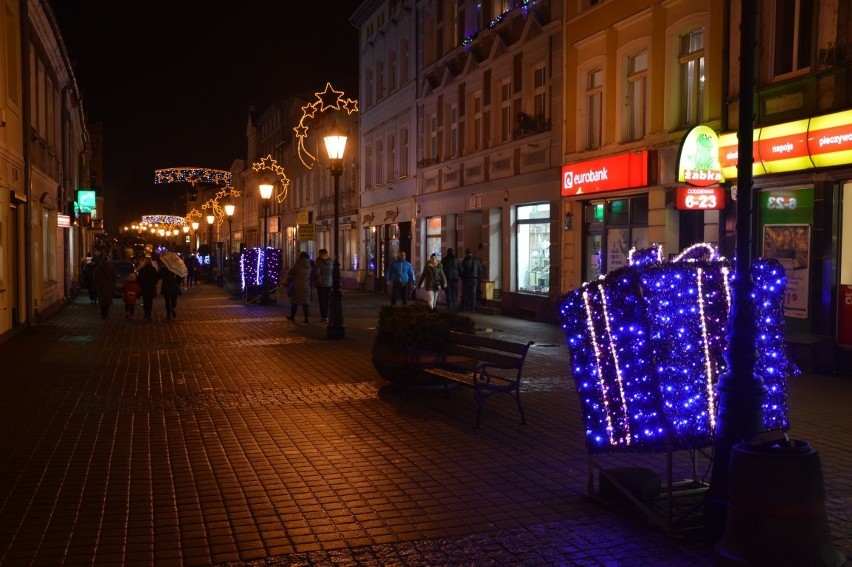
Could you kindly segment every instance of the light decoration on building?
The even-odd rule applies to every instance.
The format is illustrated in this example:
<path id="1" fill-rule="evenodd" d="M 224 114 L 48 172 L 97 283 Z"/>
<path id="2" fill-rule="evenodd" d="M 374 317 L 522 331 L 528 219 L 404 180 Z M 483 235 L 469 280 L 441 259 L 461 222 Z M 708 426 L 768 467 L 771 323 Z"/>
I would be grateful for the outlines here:
<path id="1" fill-rule="evenodd" d="M 488 23 L 487 28 L 492 29 L 501 24 L 509 14 L 516 10 L 521 11 L 525 16 L 530 8 L 540 0 L 521 0 L 513 3 L 512 6 L 497 16 Z M 468 46 L 474 42 L 483 30 L 480 30 L 475 33 L 465 38 L 462 42 L 463 46 Z"/>
<path id="2" fill-rule="evenodd" d="M 216 169 L 193 167 L 174 167 L 155 170 L 154 184 L 159 184 L 185 182 L 194 186 L 200 183 L 204 183 L 228 186 L 232 185 L 232 175 L 230 171 Z"/>
<path id="3" fill-rule="evenodd" d="M 263 271 L 266 271 L 266 284 L 269 289 L 275 289 L 279 286 L 283 260 L 282 250 L 269 247 L 264 249 L 258 248 L 247 248 L 240 257 L 240 278 L 242 291 L 257 294 L 261 293 L 264 283 Z"/>
<path id="4" fill-rule="evenodd" d="M 277 177 L 278 186 L 281 189 L 274 194 L 278 203 L 282 203 L 286 197 L 289 187 L 290 181 L 285 172 L 283 166 L 279 165 L 275 159 L 270 154 L 258 161 L 252 164 L 252 169 L 257 172 L 270 171 Z"/>
<path id="5" fill-rule="evenodd" d="M 297 149 L 298 156 L 305 167 L 311 170 L 318 159 L 305 148 L 305 142 L 309 133 L 309 122 L 317 116 L 331 110 L 337 111 L 344 110 L 350 115 L 358 111 L 358 100 L 346 98 L 344 91 L 335 91 L 330 82 L 327 82 L 324 91 L 314 93 L 317 100 L 302 107 L 303 113 L 297 126 L 293 128 L 298 140 Z"/>
<path id="6" fill-rule="evenodd" d="M 157 226 L 161 225 L 171 228 L 175 226 L 183 226 L 185 223 L 185 218 L 180 216 L 155 214 L 153 215 L 143 215 L 141 218 L 141 223 L 151 226 Z"/>
<path id="7" fill-rule="evenodd" d="M 664 261 L 661 246 L 630 252 L 628 264 L 561 297 L 561 323 L 571 353 L 573 377 L 581 405 L 589 453 L 618 450 L 667 450 L 705 447 L 711 445 L 718 412 L 718 379 L 728 369 L 724 356 L 727 345 L 726 332 L 731 305 L 732 265 L 709 244 L 697 244 L 669 261 Z M 763 425 L 765 429 L 787 429 L 787 379 L 799 372 L 788 356 L 783 341 L 783 298 L 787 278 L 779 261 L 769 259 L 756 259 L 752 272 L 758 357 L 754 372 L 767 390 L 763 405 Z"/>

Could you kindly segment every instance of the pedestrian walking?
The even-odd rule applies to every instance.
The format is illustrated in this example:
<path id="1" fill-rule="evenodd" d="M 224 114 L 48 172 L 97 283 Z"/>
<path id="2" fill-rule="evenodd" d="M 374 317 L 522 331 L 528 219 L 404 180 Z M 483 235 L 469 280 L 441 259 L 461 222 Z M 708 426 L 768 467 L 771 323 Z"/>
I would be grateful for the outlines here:
<path id="1" fill-rule="evenodd" d="M 96 267 L 96 263 L 91 253 L 87 253 L 86 259 L 84 261 L 81 268 L 80 281 L 80 286 L 82 289 L 86 289 L 91 304 L 97 303 L 97 288 L 94 282 L 94 271 Z"/>
<path id="2" fill-rule="evenodd" d="M 391 265 L 387 273 L 387 282 L 392 285 L 391 296 L 391 305 L 395 305 L 397 300 L 401 298 L 403 305 L 406 305 L 408 300 L 410 287 L 414 282 L 416 278 L 412 265 L 406 258 L 406 252 L 400 251 L 397 259 Z"/>
<path id="3" fill-rule="evenodd" d="M 461 264 L 459 259 L 454 253 L 453 248 L 447 248 L 447 252 L 441 262 L 442 268 L 444 272 L 447 282 L 445 290 L 445 296 L 448 310 L 456 310 L 458 301 L 458 284 L 461 272 Z"/>
<path id="4" fill-rule="evenodd" d="M 125 319 L 133 319 L 135 314 L 135 307 L 138 299 L 141 295 L 141 287 L 138 282 L 136 273 L 130 273 L 127 279 L 123 285 L 123 298 L 125 310 Z"/>
<path id="5" fill-rule="evenodd" d="M 482 268 L 480 260 L 474 256 L 471 249 L 467 248 L 465 252 L 465 258 L 461 261 L 462 295 L 462 301 L 461 310 L 475 313 L 478 299 L 478 286 Z"/>
<path id="6" fill-rule="evenodd" d="M 292 322 L 295 322 L 295 317 L 298 306 L 302 306 L 305 325 L 309 323 L 309 313 L 311 298 L 311 291 L 315 267 L 307 252 L 302 251 L 294 264 L 288 273 L 288 290 L 292 289 L 290 296 L 290 314 L 287 318 Z"/>
<path id="7" fill-rule="evenodd" d="M 318 258 L 316 261 L 316 271 L 315 278 L 321 317 L 323 322 L 327 322 L 329 318 L 329 311 L 331 291 L 333 283 L 333 262 L 326 248 L 319 250 Z"/>
<path id="8" fill-rule="evenodd" d="M 140 287 L 142 300 L 143 304 L 144 320 L 148 322 L 152 321 L 153 300 L 156 295 L 156 287 L 158 279 L 158 271 L 154 266 L 150 257 L 146 257 L 143 261 L 138 271 L 137 281 Z"/>
<path id="9" fill-rule="evenodd" d="M 192 287 L 197 284 L 197 276 L 199 268 L 198 260 L 196 254 L 191 254 L 187 260 L 186 264 L 187 270 L 186 284 L 187 288 Z"/>
<path id="10" fill-rule="evenodd" d="M 161 282 L 160 287 L 161 294 L 163 297 L 166 310 L 166 321 L 176 317 L 177 296 L 181 293 L 180 288 L 182 278 L 167 268 L 163 263 L 158 270 L 158 278 Z"/>
<path id="11" fill-rule="evenodd" d="M 431 309 L 435 309 L 437 305 L 437 299 L 440 290 L 446 288 L 447 282 L 444 272 L 437 259 L 437 255 L 433 253 L 430 257 L 422 272 L 417 284 L 418 289 L 422 286 L 426 293 L 426 299 Z"/>
<path id="12" fill-rule="evenodd" d="M 101 318 L 105 320 L 108 319 L 109 311 L 114 299 L 116 291 L 116 274 L 109 254 L 101 254 L 101 258 L 96 267 L 93 275 L 94 285 L 97 290 L 97 301 L 100 308 Z"/>

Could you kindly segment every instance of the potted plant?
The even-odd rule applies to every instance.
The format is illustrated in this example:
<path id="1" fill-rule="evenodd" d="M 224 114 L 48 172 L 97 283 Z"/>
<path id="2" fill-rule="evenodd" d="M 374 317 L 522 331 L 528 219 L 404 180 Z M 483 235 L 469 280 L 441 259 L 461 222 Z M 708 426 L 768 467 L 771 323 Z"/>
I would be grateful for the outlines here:
<path id="1" fill-rule="evenodd" d="M 422 360 L 425 357 L 438 357 L 441 349 L 451 331 L 474 334 L 476 322 L 469 316 L 458 312 L 446 310 L 432 310 L 427 304 L 420 302 L 413 302 L 406 305 L 398 306 L 386 305 L 381 307 L 372 353 L 372 363 L 381 377 L 392 382 L 407 385 L 409 378 L 406 362 L 417 356 Z"/>

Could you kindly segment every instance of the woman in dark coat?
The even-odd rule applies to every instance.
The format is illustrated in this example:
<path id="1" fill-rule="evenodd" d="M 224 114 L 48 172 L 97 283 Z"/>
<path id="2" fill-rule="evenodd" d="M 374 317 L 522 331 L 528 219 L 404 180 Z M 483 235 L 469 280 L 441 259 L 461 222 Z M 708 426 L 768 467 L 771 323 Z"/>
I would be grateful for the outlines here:
<path id="1" fill-rule="evenodd" d="M 140 285 L 145 321 L 152 321 L 153 300 L 156 295 L 156 286 L 158 278 L 158 274 L 157 270 L 154 266 L 150 257 L 146 257 L 138 271 L 137 283 Z"/>
<path id="2" fill-rule="evenodd" d="M 109 309 L 113 302 L 116 289 L 116 276 L 114 268 L 108 254 L 102 254 L 100 261 L 94 271 L 93 277 L 95 285 L 97 289 L 97 300 L 100 307 L 101 316 L 104 320 L 108 319 Z"/>
<path id="3" fill-rule="evenodd" d="M 309 323 L 309 312 L 314 271 L 314 265 L 307 252 L 302 251 L 289 273 L 288 280 L 288 290 L 292 284 L 293 291 L 290 297 L 290 316 L 287 318 L 291 321 L 295 321 L 295 317 L 298 306 L 301 305 L 304 317 L 304 323 Z"/>
<path id="4" fill-rule="evenodd" d="M 166 319 L 176 318 L 176 311 L 177 297 L 179 293 L 180 281 L 182 279 L 163 264 L 159 267 L 158 276 L 161 281 L 161 294 L 163 297 L 166 310 Z"/>

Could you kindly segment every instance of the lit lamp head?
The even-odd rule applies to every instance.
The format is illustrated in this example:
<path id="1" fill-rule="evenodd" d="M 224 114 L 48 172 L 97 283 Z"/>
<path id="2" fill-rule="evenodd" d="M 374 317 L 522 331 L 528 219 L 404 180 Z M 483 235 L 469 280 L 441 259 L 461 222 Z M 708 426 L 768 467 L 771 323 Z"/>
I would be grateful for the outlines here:
<path id="1" fill-rule="evenodd" d="M 235 211 L 235 205 L 230 203 L 229 204 L 225 204 L 224 207 L 225 213 L 229 219 L 232 217 Z"/>
<path id="2" fill-rule="evenodd" d="M 324 138 L 326 148 L 331 165 L 333 171 L 338 172 L 342 171 L 342 162 L 348 135 L 339 127 L 339 125 L 335 122 Z"/>
<path id="3" fill-rule="evenodd" d="M 197 221 L 193 221 L 191 224 L 193 231 L 196 231 L 199 227 L 199 222 Z"/>
<path id="4" fill-rule="evenodd" d="M 271 198 L 274 186 L 271 184 L 264 184 L 259 184 L 259 190 L 261 198 L 265 201 L 267 201 Z"/>
<path id="5" fill-rule="evenodd" d="M 183 225 L 182 229 L 184 233 L 184 234 L 188 234 L 190 229 L 189 226 L 185 225 Z"/>
<path id="6" fill-rule="evenodd" d="M 213 225 L 215 221 L 215 215 L 211 214 L 209 215 L 207 215 L 206 218 L 208 225 Z"/>

